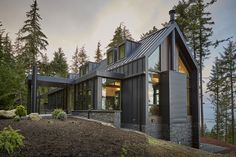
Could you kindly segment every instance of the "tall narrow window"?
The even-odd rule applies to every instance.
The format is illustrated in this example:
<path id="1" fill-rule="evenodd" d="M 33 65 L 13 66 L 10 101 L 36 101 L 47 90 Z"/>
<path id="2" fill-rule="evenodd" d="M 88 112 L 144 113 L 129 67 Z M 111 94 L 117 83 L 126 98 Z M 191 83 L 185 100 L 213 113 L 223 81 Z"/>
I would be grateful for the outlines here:
<path id="1" fill-rule="evenodd" d="M 179 56 L 178 63 L 178 71 L 181 73 L 185 74 L 187 78 L 186 83 L 186 89 L 187 87 L 186 92 L 187 92 L 186 94 L 187 98 L 186 96 L 187 101 L 186 99 L 187 103 L 187 114 L 190 115 L 191 115 L 190 108 L 190 80 L 189 73 L 186 66 L 184 64 L 181 58 Z"/>
<path id="2" fill-rule="evenodd" d="M 108 64 L 114 63 L 113 62 L 113 51 L 111 51 L 107 53 L 107 60 Z"/>
<path id="3" fill-rule="evenodd" d="M 119 49 L 119 59 L 123 59 L 125 56 L 125 44 L 124 44 L 120 46 Z"/>
<path id="4" fill-rule="evenodd" d="M 158 47 L 148 58 L 148 112 L 149 116 L 159 116 L 160 114 L 159 96 L 160 92 L 159 90 L 160 84 L 160 79 L 159 75 L 160 69 L 160 47 Z"/>
<path id="5" fill-rule="evenodd" d="M 103 78 L 102 79 L 102 109 L 105 110 L 120 110 L 120 94 L 121 82 L 118 80 Z"/>

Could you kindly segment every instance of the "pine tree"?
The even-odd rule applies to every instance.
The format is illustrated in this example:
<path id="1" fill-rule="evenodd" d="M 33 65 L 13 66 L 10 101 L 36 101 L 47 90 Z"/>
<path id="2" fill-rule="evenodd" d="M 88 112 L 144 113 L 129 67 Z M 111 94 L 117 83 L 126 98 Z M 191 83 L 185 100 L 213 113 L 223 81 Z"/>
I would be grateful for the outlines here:
<path id="1" fill-rule="evenodd" d="M 101 43 L 99 42 L 98 41 L 96 53 L 94 59 L 95 57 L 95 62 L 99 63 L 100 62 L 102 61 L 102 53 L 100 47 L 101 47 Z"/>
<path id="2" fill-rule="evenodd" d="M 51 75 L 52 71 L 51 73 L 52 70 L 51 67 L 47 54 L 45 54 L 47 53 L 43 54 L 41 60 L 39 64 L 39 71 L 41 75 L 46 75 L 47 76 Z"/>
<path id="3" fill-rule="evenodd" d="M 224 134 L 225 119 L 227 106 L 225 105 L 227 101 L 225 100 L 227 100 L 225 95 L 227 95 L 225 90 L 226 89 L 222 87 L 226 84 L 224 77 L 223 79 L 223 72 L 221 67 L 221 63 L 219 59 L 217 57 L 214 64 L 212 67 L 211 71 L 211 75 L 209 79 L 209 81 L 207 85 L 207 89 L 210 94 L 210 98 L 212 103 L 215 107 L 215 115 L 216 127 L 214 128 L 216 133 L 217 139 L 220 139 Z"/>
<path id="4" fill-rule="evenodd" d="M 77 46 L 73 56 L 72 57 L 72 62 L 71 69 L 73 73 L 78 73 L 79 71 L 79 65 L 80 67 L 79 62 L 79 55 L 78 57 L 79 53 L 78 46 Z"/>
<path id="5" fill-rule="evenodd" d="M 62 48 L 58 48 L 58 49 L 59 50 L 54 52 L 54 57 L 50 65 L 51 66 L 53 75 L 64 77 L 67 77 L 68 71 L 68 66 L 66 61 L 65 54 L 63 52 Z"/>
<path id="6" fill-rule="evenodd" d="M 87 62 L 88 62 L 88 57 L 86 53 L 85 47 L 83 46 L 82 46 L 79 51 L 78 56 L 78 61 L 79 67 L 83 65 Z"/>
<path id="7" fill-rule="evenodd" d="M 34 63 L 35 65 L 38 60 L 39 55 L 40 55 L 44 54 L 40 51 L 45 50 L 46 50 L 46 47 L 48 44 L 46 35 L 42 32 L 39 21 L 42 20 L 42 19 L 38 12 L 39 10 L 38 5 L 36 0 L 34 0 L 33 4 L 31 5 L 31 9 L 30 11 L 26 13 L 27 20 L 23 23 L 25 23 L 23 27 L 20 31 L 22 33 L 22 37 L 20 37 L 20 39 L 23 43 L 24 41 L 23 52 L 21 58 L 23 58 L 26 66 L 26 69 L 29 71 Z"/>
<path id="8" fill-rule="evenodd" d="M 17 60 L 21 55 L 22 57 L 23 44 L 20 40 L 21 36 L 22 38 L 22 34 L 19 30 L 17 34 L 16 32 L 16 36 L 17 36 L 13 46 L 14 51 L 13 49 L 13 53 L 15 57 L 16 55 Z"/>
<path id="9" fill-rule="evenodd" d="M 200 90 L 200 94 L 201 116 L 201 134 L 203 137 L 204 133 L 204 128 L 203 101 L 203 85 L 202 72 L 204 64 L 204 60 L 207 59 L 210 54 L 209 51 L 209 47 L 213 45 L 212 41 L 210 39 L 213 33 L 212 29 L 212 25 L 215 23 L 212 20 L 211 13 L 207 11 L 209 6 L 213 4 L 216 0 L 213 0 L 209 3 L 204 3 L 204 1 L 202 0 L 191 1 L 191 0 L 187 1 L 183 0 L 176 6 L 175 6 L 177 14 L 177 18 L 176 20 L 181 29 L 184 33 L 192 48 L 193 48 L 194 56 L 197 61 L 199 64 L 199 68 Z"/>
<path id="10" fill-rule="evenodd" d="M 13 52 L 13 46 L 11 40 L 8 35 L 9 34 L 4 32 L 6 31 L 0 27 L 0 78 L 0 108 L 3 109 L 7 109 L 13 105 L 17 102 L 23 104 L 23 98 L 26 93 L 25 92 L 25 77 L 24 72 L 22 72 L 20 67 L 18 66 L 17 61 L 13 55 L 12 50 Z"/>
<path id="11" fill-rule="evenodd" d="M 147 32 L 142 34 L 141 35 L 140 39 L 143 39 L 153 33 L 159 30 L 154 26 L 153 27 L 153 28 Z"/>
<path id="12" fill-rule="evenodd" d="M 109 43 L 107 47 L 108 49 L 113 48 L 117 46 L 123 42 L 127 39 L 129 40 L 133 40 L 132 36 L 129 31 L 124 24 L 121 23 L 117 28 L 116 27 L 115 34 L 114 33 L 113 38 L 110 43 Z"/>
<path id="13" fill-rule="evenodd" d="M 122 36 L 123 40 L 127 39 L 130 40 L 134 40 L 132 37 L 131 33 L 130 32 L 128 28 L 127 30 L 127 27 L 122 23 L 120 24 L 122 28 Z"/>
<path id="14" fill-rule="evenodd" d="M 0 50 L 4 51 L 3 50 L 3 35 L 5 31 L 2 27 L 3 26 L 1 20 L 0 23 Z"/>
<path id="15" fill-rule="evenodd" d="M 236 76 L 236 44 L 231 41 L 228 43 L 228 47 L 224 48 L 224 52 L 225 53 L 221 54 L 222 69 L 224 72 L 224 76 L 229 82 L 230 92 L 230 96 L 231 114 L 231 125 L 232 141 L 231 141 L 234 145 L 235 139 L 235 134 L 234 127 L 235 129 L 234 111 L 235 104 L 234 95 L 234 86 L 236 82 L 233 78 Z"/>

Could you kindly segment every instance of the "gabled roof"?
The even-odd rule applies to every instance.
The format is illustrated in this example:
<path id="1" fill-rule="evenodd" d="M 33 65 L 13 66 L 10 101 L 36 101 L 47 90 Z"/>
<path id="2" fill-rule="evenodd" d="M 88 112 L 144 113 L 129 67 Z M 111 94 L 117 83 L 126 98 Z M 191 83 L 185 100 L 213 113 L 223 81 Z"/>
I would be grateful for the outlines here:
<path id="1" fill-rule="evenodd" d="M 191 53 L 190 49 L 189 49 L 185 39 L 184 39 L 183 35 L 178 26 L 174 21 L 173 23 L 169 24 L 165 27 L 153 33 L 145 38 L 137 42 L 141 44 L 138 47 L 131 55 L 124 59 L 110 65 L 108 65 L 106 70 L 108 71 L 121 66 L 128 63 L 139 59 L 143 57 L 151 54 L 166 38 L 175 28 L 177 32 L 178 32 L 184 44 L 188 51 L 190 56 L 196 67 L 197 67 L 197 65 Z"/>
<path id="2" fill-rule="evenodd" d="M 136 60 L 145 56 L 145 55 L 154 44 L 161 39 L 170 26 L 167 26 L 163 28 L 162 29 L 155 32 L 145 38 L 137 42 L 140 43 L 140 44 L 136 50 L 131 55 L 124 59 L 113 64 L 108 66 L 107 69 L 108 70 L 110 70 L 123 65 L 132 61 Z"/>

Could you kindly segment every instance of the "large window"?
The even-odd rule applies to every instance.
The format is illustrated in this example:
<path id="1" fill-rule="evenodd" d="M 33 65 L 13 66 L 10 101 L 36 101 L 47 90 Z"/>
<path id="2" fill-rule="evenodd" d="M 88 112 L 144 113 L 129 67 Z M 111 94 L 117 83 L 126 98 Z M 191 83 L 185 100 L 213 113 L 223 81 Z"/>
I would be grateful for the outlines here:
<path id="1" fill-rule="evenodd" d="M 160 106 L 159 101 L 160 89 L 159 91 L 160 83 L 160 79 L 159 75 L 160 67 L 160 49 L 159 47 L 149 56 L 148 61 L 148 112 L 149 116 L 151 116 L 156 115 L 154 116 L 160 115 Z"/>
<path id="2" fill-rule="evenodd" d="M 187 114 L 190 115 L 191 115 L 190 108 L 190 80 L 189 73 L 186 67 L 180 57 L 179 56 L 178 63 L 178 71 L 181 73 L 185 74 L 187 78 L 186 83 L 186 88 L 187 88 L 186 90 L 187 94 L 186 92 L 187 98 L 186 97 L 187 101 L 186 99 L 187 102 Z"/>
<path id="3" fill-rule="evenodd" d="M 123 59 L 125 56 L 125 44 L 124 44 L 120 46 L 119 49 L 119 59 Z"/>
<path id="4" fill-rule="evenodd" d="M 107 53 L 107 60 L 108 64 L 114 63 L 113 62 L 113 51 L 111 51 Z"/>
<path id="5" fill-rule="evenodd" d="M 88 84 L 92 82 L 86 81 L 79 84 L 78 94 L 79 98 L 78 100 L 79 108 L 80 110 L 84 110 L 93 109 L 92 98 L 91 90 L 91 86 L 92 85 Z"/>
<path id="6" fill-rule="evenodd" d="M 107 110 L 120 110 L 120 96 L 121 84 L 120 80 L 116 80 L 112 79 L 102 78 L 102 109 Z"/>

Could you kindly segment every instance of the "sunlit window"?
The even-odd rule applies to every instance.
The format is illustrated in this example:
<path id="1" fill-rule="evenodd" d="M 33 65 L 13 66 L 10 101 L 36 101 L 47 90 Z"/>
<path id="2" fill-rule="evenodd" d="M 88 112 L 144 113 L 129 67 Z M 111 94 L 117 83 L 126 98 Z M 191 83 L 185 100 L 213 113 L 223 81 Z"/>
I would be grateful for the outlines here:
<path id="1" fill-rule="evenodd" d="M 102 78 L 102 109 L 105 110 L 120 110 L 120 98 L 121 84 L 120 80 L 116 80 L 112 79 Z"/>
<path id="2" fill-rule="evenodd" d="M 148 115 L 151 116 L 159 116 L 160 114 L 160 106 L 159 101 L 160 93 L 159 89 L 160 85 L 160 79 L 159 75 L 160 67 L 160 47 L 159 47 L 149 56 L 148 61 Z"/>
<path id="3" fill-rule="evenodd" d="M 191 115 L 190 108 L 190 80 L 189 73 L 186 66 L 184 64 L 181 58 L 179 56 L 178 63 L 178 71 L 181 73 L 185 74 L 187 78 L 186 83 L 186 87 L 187 87 L 186 91 L 187 98 L 186 102 L 187 100 L 187 114 L 190 115 Z"/>

